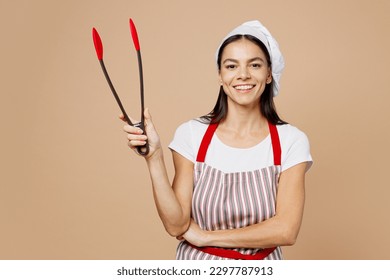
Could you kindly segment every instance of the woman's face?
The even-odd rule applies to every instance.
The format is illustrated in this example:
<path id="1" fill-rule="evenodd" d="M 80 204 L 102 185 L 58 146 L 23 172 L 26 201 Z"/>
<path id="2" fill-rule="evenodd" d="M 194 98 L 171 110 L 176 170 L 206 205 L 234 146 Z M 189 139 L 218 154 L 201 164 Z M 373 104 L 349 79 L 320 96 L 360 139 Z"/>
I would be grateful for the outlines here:
<path id="1" fill-rule="evenodd" d="M 267 84 L 272 81 L 272 74 L 264 53 L 255 43 L 243 38 L 227 45 L 223 51 L 221 58 L 221 66 L 219 74 L 223 88 L 228 97 L 228 102 L 244 106 L 259 106 L 259 99 Z"/>

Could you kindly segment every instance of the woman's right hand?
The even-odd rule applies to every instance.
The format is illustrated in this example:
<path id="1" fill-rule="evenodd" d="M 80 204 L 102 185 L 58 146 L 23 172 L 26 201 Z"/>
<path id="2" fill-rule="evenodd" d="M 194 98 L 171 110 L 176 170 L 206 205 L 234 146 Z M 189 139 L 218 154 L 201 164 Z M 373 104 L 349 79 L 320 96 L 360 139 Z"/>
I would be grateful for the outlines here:
<path id="1" fill-rule="evenodd" d="M 145 155 L 145 159 L 149 159 L 162 150 L 159 136 L 153 124 L 151 116 L 148 109 L 145 109 L 144 114 L 145 120 L 145 124 L 146 136 L 141 129 L 127 124 L 123 128 L 127 135 L 128 142 L 128 146 L 138 154 L 137 148 L 146 144 L 146 140 L 148 141 L 149 149 L 149 154 Z M 126 122 L 122 113 L 119 117 L 122 121 Z M 134 124 L 138 122 L 135 120 L 131 119 Z"/>

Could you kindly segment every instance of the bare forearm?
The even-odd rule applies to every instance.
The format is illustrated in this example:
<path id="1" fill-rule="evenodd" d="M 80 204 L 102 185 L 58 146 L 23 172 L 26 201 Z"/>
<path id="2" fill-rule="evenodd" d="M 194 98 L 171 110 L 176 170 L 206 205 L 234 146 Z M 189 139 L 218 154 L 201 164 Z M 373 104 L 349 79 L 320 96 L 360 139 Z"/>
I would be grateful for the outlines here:
<path id="1" fill-rule="evenodd" d="M 189 222 L 189 216 L 187 219 L 169 181 L 162 151 L 152 158 L 147 160 L 149 170 L 153 188 L 153 194 L 158 213 L 168 233 L 174 236 L 179 235 L 187 229 Z"/>
<path id="2" fill-rule="evenodd" d="M 228 248 L 268 248 L 278 246 L 288 246 L 294 244 L 300 227 L 294 227 L 284 222 L 277 217 L 274 217 L 261 223 L 238 229 L 211 231 L 205 232 L 206 236 L 204 246 L 212 246 Z"/>

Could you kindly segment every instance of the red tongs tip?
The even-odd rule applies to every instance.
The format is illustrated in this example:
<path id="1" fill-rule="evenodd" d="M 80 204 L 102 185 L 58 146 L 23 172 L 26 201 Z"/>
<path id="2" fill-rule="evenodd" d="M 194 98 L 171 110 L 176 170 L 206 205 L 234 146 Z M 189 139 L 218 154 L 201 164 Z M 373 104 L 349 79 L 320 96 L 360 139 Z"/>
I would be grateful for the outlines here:
<path id="1" fill-rule="evenodd" d="M 101 60 L 103 59 L 103 47 L 101 39 L 99 35 L 99 34 L 95 28 L 93 28 L 92 31 L 92 33 L 94 44 L 98 59 Z"/>
<path id="2" fill-rule="evenodd" d="M 136 28 L 132 19 L 130 17 L 130 28 L 132 37 L 134 44 L 136 50 L 138 51 L 140 50 L 140 46 L 139 42 Z"/>

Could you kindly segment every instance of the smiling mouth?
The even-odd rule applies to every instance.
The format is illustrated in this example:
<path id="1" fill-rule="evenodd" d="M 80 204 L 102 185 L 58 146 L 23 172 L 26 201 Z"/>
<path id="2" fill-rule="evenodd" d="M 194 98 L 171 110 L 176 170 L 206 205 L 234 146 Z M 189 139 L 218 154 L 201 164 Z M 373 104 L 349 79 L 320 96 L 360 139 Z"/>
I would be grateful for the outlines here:
<path id="1" fill-rule="evenodd" d="M 236 90 L 243 91 L 247 91 L 252 89 L 256 86 L 254 85 L 235 85 L 237 86 L 233 86 Z"/>

